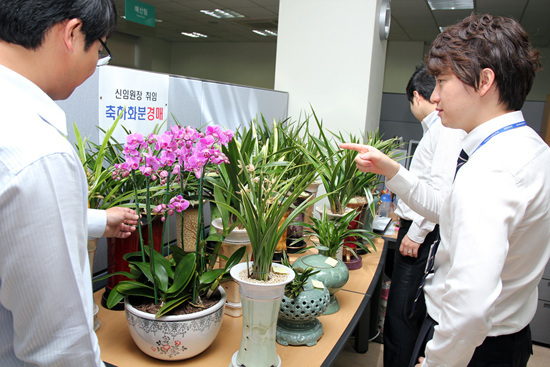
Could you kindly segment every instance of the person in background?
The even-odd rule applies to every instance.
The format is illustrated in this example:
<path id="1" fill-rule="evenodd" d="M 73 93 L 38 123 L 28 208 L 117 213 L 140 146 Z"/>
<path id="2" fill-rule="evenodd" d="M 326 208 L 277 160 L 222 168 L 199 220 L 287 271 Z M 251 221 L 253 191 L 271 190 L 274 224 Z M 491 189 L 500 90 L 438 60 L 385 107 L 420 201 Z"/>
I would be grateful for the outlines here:
<path id="1" fill-rule="evenodd" d="M 112 0 L 0 0 L 0 107 L 3 111 L 0 120 L 0 288 L 0 366 L 61 366 L 74 367 L 103 366 L 96 335 L 93 331 L 93 302 L 91 275 L 87 252 L 87 183 L 81 162 L 67 138 L 65 114 L 53 100 L 67 99 L 76 88 L 92 75 L 98 62 L 99 53 L 104 47 L 106 39 L 116 26 L 116 9 Z"/>
<path id="2" fill-rule="evenodd" d="M 440 239 L 432 273 L 427 276 L 423 287 L 428 316 L 425 320 L 415 347 L 423 357 L 410 361 L 421 366 L 504 366 L 525 367 L 532 352 L 529 324 L 537 309 L 537 287 L 550 256 L 550 149 L 535 131 L 526 125 L 521 109 L 540 66 L 540 53 L 531 46 L 528 35 L 516 20 L 497 16 L 473 14 L 438 35 L 431 46 L 426 62 L 429 72 L 436 77 L 436 85 L 431 100 L 437 104 L 437 110 L 444 126 L 464 130 L 467 134 L 463 141 L 455 179 L 450 191 L 442 192 L 434 190 L 391 159 L 372 147 L 355 144 L 341 144 L 342 148 L 357 150 L 356 164 L 361 171 L 386 175 L 388 187 L 414 210 L 430 220 L 440 224 Z"/>
<path id="3" fill-rule="evenodd" d="M 413 314 L 411 315 L 413 303 L 424 273 L 431 245 L 437 240 L 439 232 L 437 225 L 412 210 L 400 199 L 394 212 L 400 219 L 393 269 L 385 316 L 383 337 L 384 347 L 384 367 L 398 367 L 407 366 L 411 358 L 415 343 L 426 314 L 424 300 L 420 298 Z M 418 179 L 437 190 L 443 191 L 449 189 L 453 180 L 456 161 L 465 132 L 461 130 L 447 128 L 443 126 L 436 110 L 436 104 L 429 100 L 435 86 L 435 78 L 428 73 L 426 66 L 422 65 L 416 68 L 407 85 L 406 92 L 412 113 L 421 123 L 424 134 L 415 151 L 410 166 L 410 172 L 418 177 Z"/>

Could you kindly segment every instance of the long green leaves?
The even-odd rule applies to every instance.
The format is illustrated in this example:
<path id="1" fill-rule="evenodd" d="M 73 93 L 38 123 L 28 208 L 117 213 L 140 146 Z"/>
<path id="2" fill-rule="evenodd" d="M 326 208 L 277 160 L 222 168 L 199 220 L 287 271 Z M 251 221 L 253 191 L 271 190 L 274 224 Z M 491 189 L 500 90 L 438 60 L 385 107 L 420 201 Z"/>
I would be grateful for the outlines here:
<path id="1" fill-rule="evenodd" d="M 288 147 L 278 151 L 279 155 L 266 155 L 248 156 L 238 149 L 236 143 L 231 142 L 228 146 L 228 152 L 230 156 L 230 163 L 225 166 L 234 179 L 234 188 L 227 190 L 225 194 L 234 196 L 238 206 L 233 206 L 225 202 L 215 202 L 217 206 L 233 214 L 247 232 L 251 242 L 254 261 L 253 266 L 253 276 L 261 280 L 267 280 L 277 244 L 282 235 L 298 215 L 304 211 L 306 207 L 320 200 L 321 196 L 313 200 L 306 200 L 298 206 L 284 219 L 285 215 L 315 178 L 316 172 L 312 169 L 300 176 L 290 174 L 297 167 L 292 160 L 286 161 L 281 159 L 285 157 L 284 152 L 297 151 L 296 147 Z M 246 144 L 255 144 L 257 140 L 252 137 Z M 280 156 L 278 160 L 273 159 Z"/>
<path id="2" fill-rule="evenodd" d="M 91 208 L 98 209 L 105 209 L 125 203 L 129 202 L 132 198 L 132 193 L 124 189 L 127 181 L 127 179 L 116 181 L 112 179 L 112 172 L 115 163 L 119 163 L 119 157 L 121 149 L 119 144 L 113 142 L 112 135 L 121 117 L 122 112 L 107 131 L 104 131 L 104 137 L 100 145 L 90 142 L 87 138 L 82 136 L 76 124 L 73 125 L 76 140 L 75 145 L 78 155 L 83 165 L 88 181 L 88 200 Z M 120 147 L 115 148 L 116 144 Z"/>
<path id="3" fill-rule="evenodd" d="M 356 245 L 368 252 L 370 252 L 368 247 L 364 245 L 364 240 L 374 249 L 376 249 L 372 240 L 374 234 L 366 230 L 358 228 L 354 229 L 349 227 L 358 215 L 357 211 L 353 210 L 343 215 L 330 216 L 325 209 L 321 215 L 320 219 L 312 217 L 310 223 L 300 222 L 296 224 L 304 227 L 303 237 L 314 236 L 318 238 L 319 245 L 326 247 L 328 249 L 326 256 L 335 258 L 338 251 L 342 246 L 350 247 L 345 244 L 351 243 Z"/>
<path id="4" fill-rule="evenodd" d="M 310 135 L 313 147 L 302 151 L 314 166 L 319 175 L 328 194 L 328 199 L 331 211 L 336 214 L 343 214 L 346 207 L 355 196 L 369 197 L 371 192 L 380 181 L 380 177 L 372 173 L 364 173 L 359 171 L 355 163 L 356 151 L 339 149 L 338 143 L 342 142 L 361 143 L 372 146 L 392 157 L 396 144 L 396 139 L 382 140 L 377 132 L 368 133 L 365 141 L 351 134 L 344 136 L 341 132 L 335 133 L 331 131 L 329 137 L 325 133 L 321 122 L 313 110 L 313 115 L 319 131 L 319 136 Z"/>

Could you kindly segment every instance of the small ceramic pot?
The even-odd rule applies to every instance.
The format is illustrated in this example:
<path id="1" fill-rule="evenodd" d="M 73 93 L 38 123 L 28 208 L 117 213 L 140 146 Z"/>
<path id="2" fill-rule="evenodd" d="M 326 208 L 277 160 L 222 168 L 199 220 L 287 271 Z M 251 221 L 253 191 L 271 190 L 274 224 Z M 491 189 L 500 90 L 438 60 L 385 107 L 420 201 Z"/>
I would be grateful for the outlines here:
<path id="1" fill-rule="evenodd" d="M 310 279 L 313 279 L 321 281 L 329 291 L 331 300 L 329 305 L 324 313 L 326 315 L 336 312 L 341 308 L 335 295 L 347 282 L 349 278 L 349 270 L 343 261 L 330 258 L 323 254 L 329 249 L 323 246 L 318 246 L 319 253 L 300 257 L 293 263 L 293 268 L 300 268 L 305 269 L 310 267 L 320 271 L 319 273 L 312 275 Z M 334 265 L 330 265 L 326 260 L 331 259 L 334 263 Z"/>
<path id="2" fill-rule="evenodd" d="M 283 296 L 280 308 L 277 326 L 277 342 L 282 345 L 304 345 L 311 346 L 315 345 L 324 333 L 322 324 L 317 318 L 324 313 L 330 302 L 330 294 L 327 288 L 315 288 L 308 282 L 304 287 L 305 289 L 295 298 L 288 298 L 285 294 Z"/>

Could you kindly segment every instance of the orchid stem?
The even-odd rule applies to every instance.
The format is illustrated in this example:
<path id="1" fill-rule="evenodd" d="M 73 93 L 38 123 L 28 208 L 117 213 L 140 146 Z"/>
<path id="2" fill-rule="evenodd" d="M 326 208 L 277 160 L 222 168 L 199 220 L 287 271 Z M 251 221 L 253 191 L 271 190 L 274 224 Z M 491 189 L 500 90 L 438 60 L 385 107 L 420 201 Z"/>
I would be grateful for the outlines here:
<path id="1" fill-rule="evenodd" d="M 136 211 L 138 215 L 138 229 L 140 248 L 141 253 L 142 257 L 142 261 L 145 262 L 145 256 L 143 240 L 141 226 L 141 217 L 139 203 L 138 193 L 137 189 L 135 172 L 133 169 L 131 172 L 132 176 L 134 192 L 135 197 Z"/>
<path id="2" fill-rule="evenodd" d="M 150 203 L 150 195 L 149 182 L 149 178 L 147 178 L 147 186 L 146 184 L 147 192 L 147 197 L 146 204 L 148 228 L 149 238 L 150 260 L 150 266 L 152 277 L 154 292 L 154 297 L 155 305 L 159 304 L 158 303 L 158 286 L 156 280 L 155 266 L 154 253 L 155 249 L 154 248 L 154 242 L 152 226 L 152 221 Z"/>

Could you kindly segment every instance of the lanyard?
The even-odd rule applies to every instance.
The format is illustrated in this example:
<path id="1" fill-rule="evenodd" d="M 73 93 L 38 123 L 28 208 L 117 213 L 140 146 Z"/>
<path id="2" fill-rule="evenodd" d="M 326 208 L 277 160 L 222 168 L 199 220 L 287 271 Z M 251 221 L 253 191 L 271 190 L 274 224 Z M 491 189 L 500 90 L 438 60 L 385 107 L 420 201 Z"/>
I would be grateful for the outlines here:
<path id="1" fill-rule="evenodd" d="M 67 135 L 66 135 L 54 125 L 47 120 L 43 117 L 40 115 L 38 116 L 46 123 L 55 129 L 61 135 L 65 138 L 68 138 Z"/>
<path id="2" fill-rule="evenodd" d="M 470 156 L 474 154 L 478 149 L 484 145 L 491 139 L 495 136 L 501 133 L 517 128 L 527 125 L 526 124 L 525 120 L 520 122 L 514 123 L 506 126 L 494 132 L 482 141 L 479 145 Z"/>

